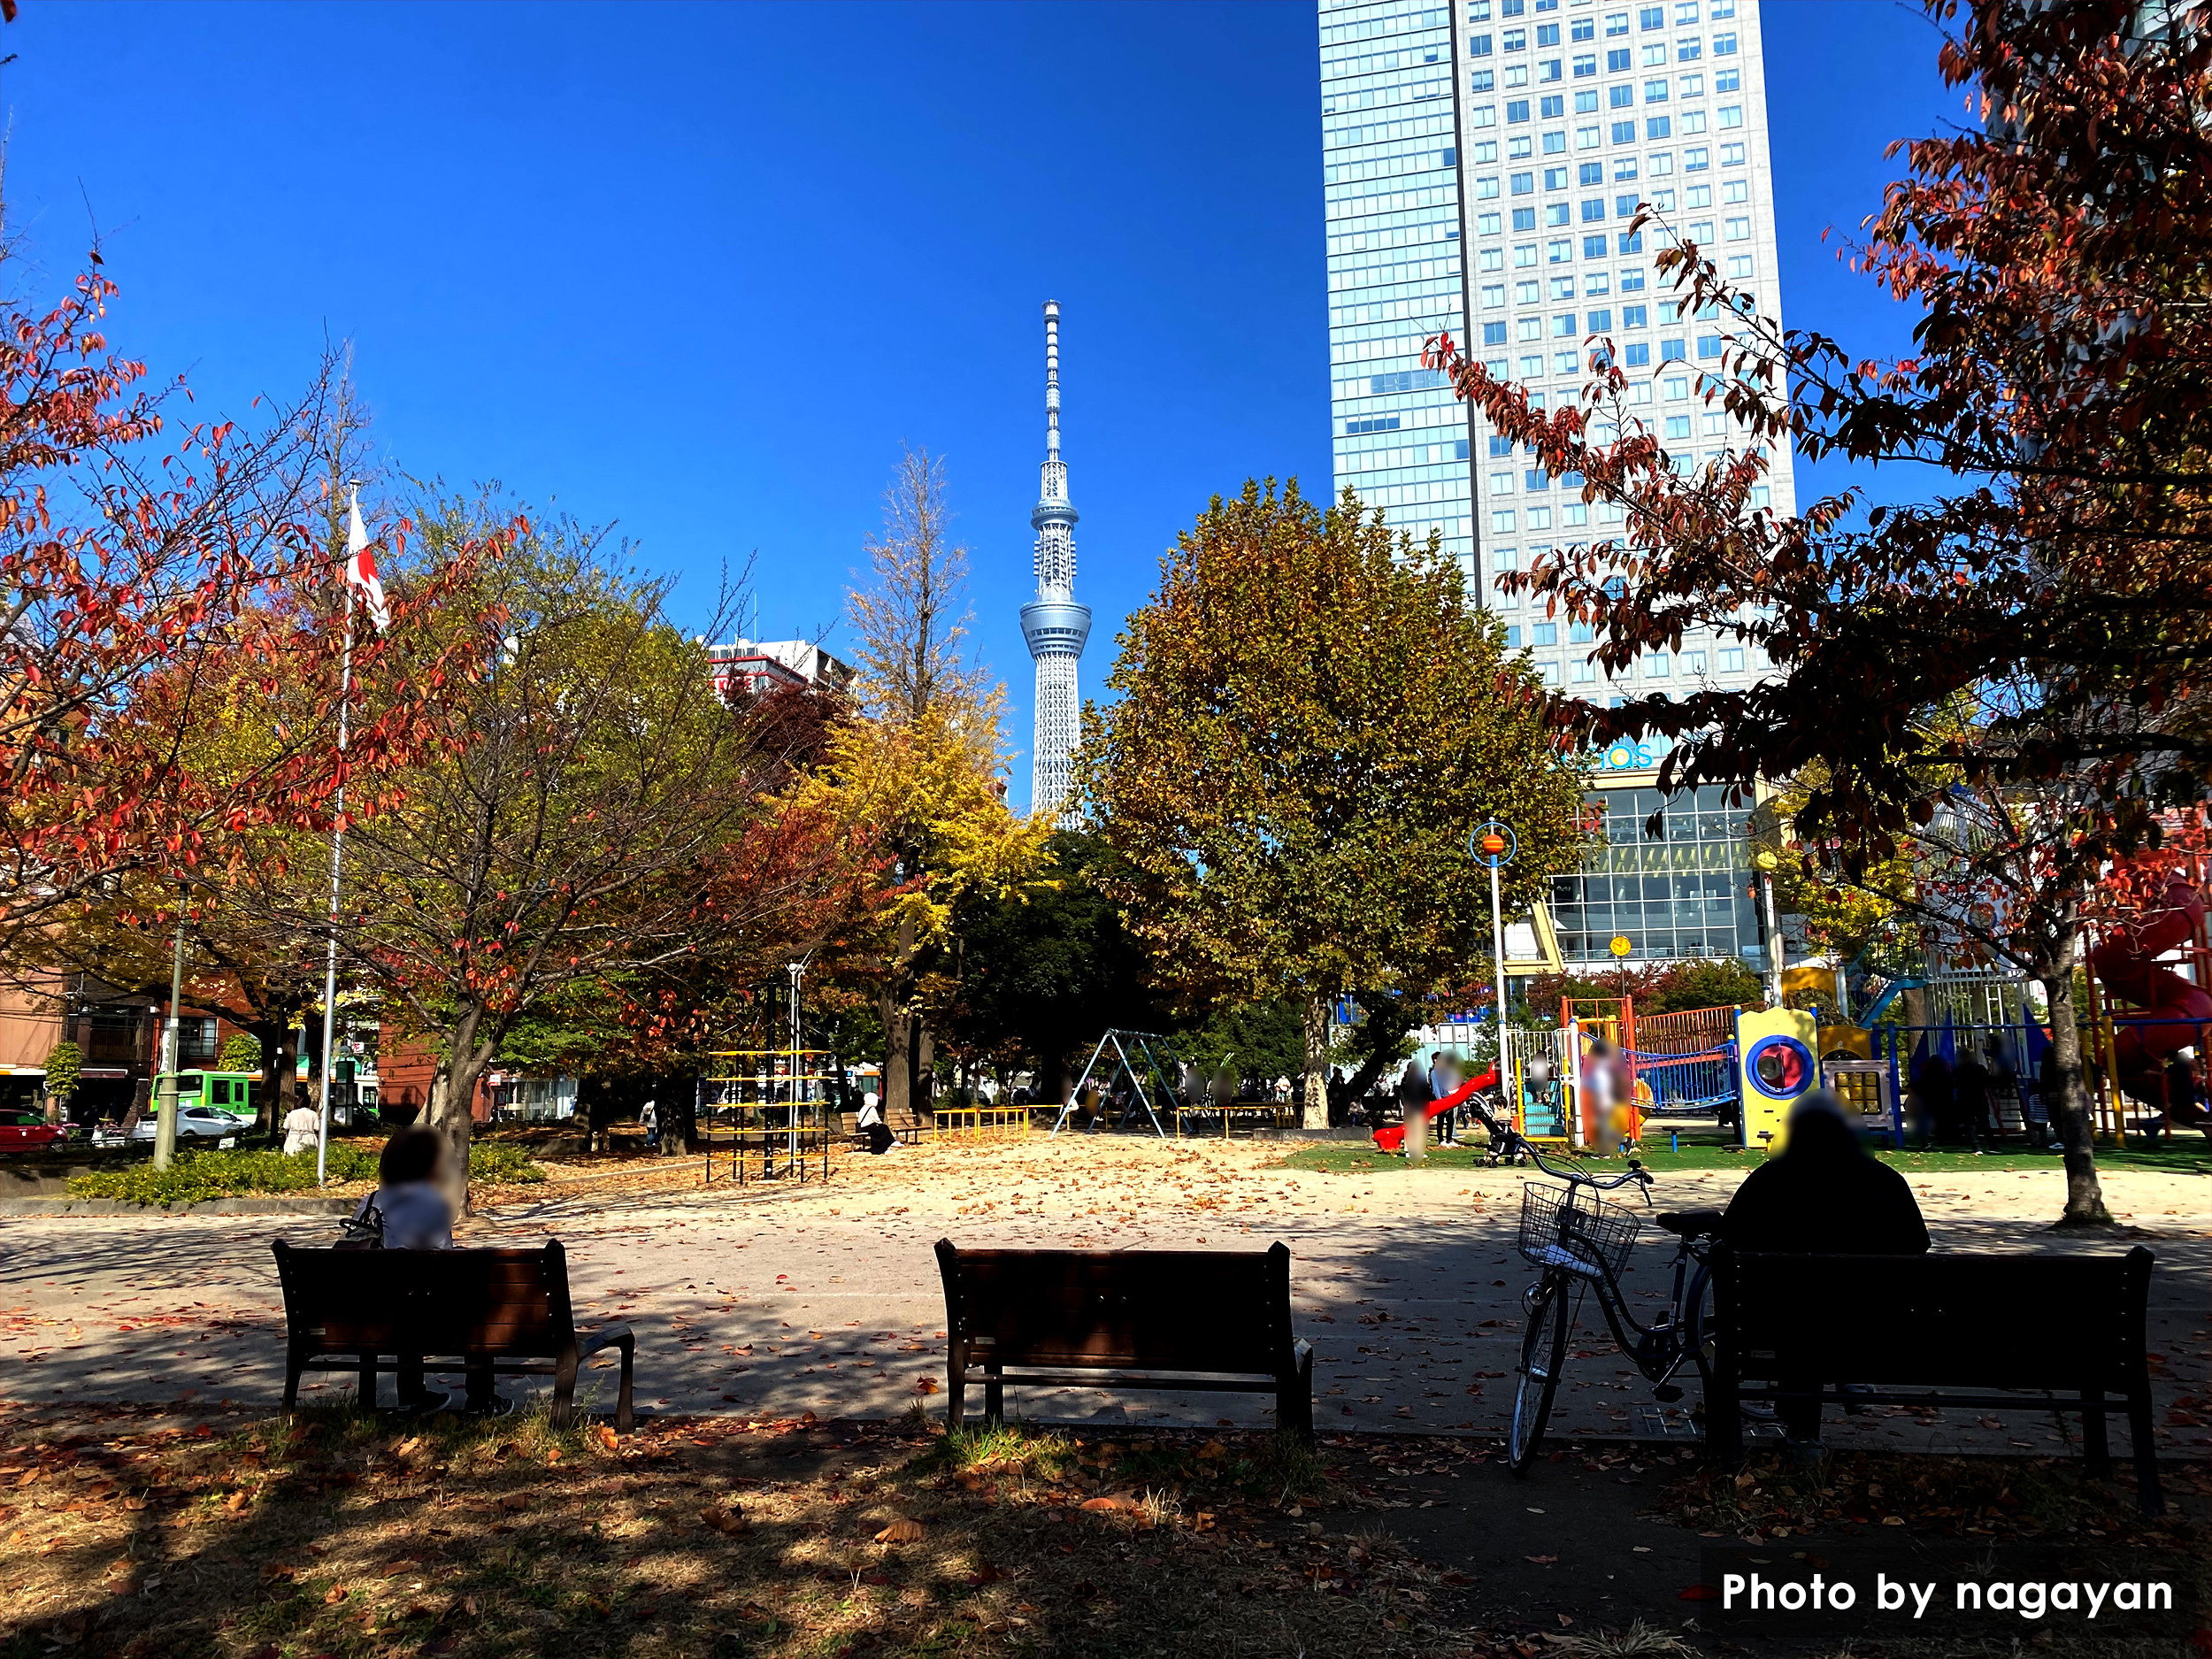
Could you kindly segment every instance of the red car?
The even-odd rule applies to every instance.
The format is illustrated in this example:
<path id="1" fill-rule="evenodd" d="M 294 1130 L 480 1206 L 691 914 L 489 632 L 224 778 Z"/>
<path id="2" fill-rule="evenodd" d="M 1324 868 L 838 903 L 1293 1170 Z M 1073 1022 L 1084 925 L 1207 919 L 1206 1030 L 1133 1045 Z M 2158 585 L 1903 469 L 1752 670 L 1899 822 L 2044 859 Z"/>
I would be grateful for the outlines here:
<path id="1" fill-rule="evenodd" d="M 33 1110 L 0 1110 L 0 1152 L 43 1149 L 66 1139 L 67 1130 L 63 1126 L 48 1125 L 42 1114 Z"/>

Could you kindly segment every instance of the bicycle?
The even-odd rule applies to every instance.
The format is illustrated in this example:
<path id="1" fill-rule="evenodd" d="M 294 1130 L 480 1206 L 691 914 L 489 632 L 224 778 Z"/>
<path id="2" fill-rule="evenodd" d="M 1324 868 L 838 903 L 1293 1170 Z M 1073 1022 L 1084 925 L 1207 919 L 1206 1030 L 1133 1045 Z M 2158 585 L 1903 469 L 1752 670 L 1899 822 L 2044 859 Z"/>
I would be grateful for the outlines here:
<path id="1" fill-rule="evenodd" d="M 1630 1314 L 1617 1281 L 1637 1238 L 1639 1217 L 1598 1195 L 1633 1183 L 1647 1203 L 1653 1178 L 1633 1156 L 1622 1175 L 1601 1180 L 1579 1168 L 1554 1166 L 1525 1136 L 1494 1118 L 1485 1102 L 1477 1097 L 1467 1103 L 1492 1137 L 1492 1146 L 1517 1164 L 1524 1155 L 1543 1172 L 1566 1183 L 1564 1188 L 1526 1183 L 1517 1244 L 1523 1256 L 1543 1271 L 1521 1294 L 1526 1319 L 1507 1452 L 1515 1474 L 1525 1474 L 1543 1440 L 1583 1294 L 1594 1289 L 1615 1341 L 1654 1385 L 1654 1396 L 1664 1404 L 1681 1399 L 1684 1390 L 1671 1379 L 1686 1362 L 1694 1364 L 1701 1385 L 1709 1378 L 1713 1348 L 1705 1317 L 1710 1242 L 1717 1237 L 1721 1211 L 1658 1212 L 1655 1220 L 1677 1239 L 1670 1304 L 1648 1327 Z"/>

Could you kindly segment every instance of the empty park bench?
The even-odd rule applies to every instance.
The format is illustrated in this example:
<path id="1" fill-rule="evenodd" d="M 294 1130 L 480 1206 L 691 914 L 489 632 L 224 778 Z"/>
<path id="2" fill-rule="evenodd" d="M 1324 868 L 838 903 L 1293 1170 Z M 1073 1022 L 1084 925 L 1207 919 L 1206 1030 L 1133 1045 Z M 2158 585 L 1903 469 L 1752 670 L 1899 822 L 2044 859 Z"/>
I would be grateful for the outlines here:
<path id="1" fill-rule="evenodd" d="M 1873 1404 L 1989 1411 L 2081 1412 L 2088 1471 L 2100 1478 L 2110 1472 L 2106 1413 L 2127 1413 L 2140 1503 L 2147 1514 L 2162 1510 L 2153 1439 L 2146 1323 L 2153 1254 L 2139 1246 L 2122 1256 L 1826 1256 L 1738 1253 L 1720 1245 L 1711 1253 L 1717 1347 L 1706 1417 L 1709 1454 L 1732 1468 L 1742 1460 L 1740 1401 L 1819 1401 L 1824 1409 Z"/>
<path id="2" fill-rule="evenodd" d="M 959 1249 L 945 1239 L 936 1245 L 948 1310 L 948 1426 L 962 1425 L 968 1386 L 982 1385 L 987 1418 L 1001 1421 L 1008 1386 L 1275 1394 L 1278 1427 L 1313 1441 L 1311 1399 L 1312 1348 L 1291 1329 L 1288 1248 L 1279 1242 L 1265 1252 Z"/>
<path id="3" fill-rule="evenodd" d="M 379 1371 L 391 1371 L 398 1380 L 403 1402 L 420 1394 L 423 1374 L 466 1374 L 471 1404 L 488 1405 L 495 1378 L 517 1374 L 554 1378 L 553 1423 L 565 1426 L 572 1417 L 576 1375 L 583 1359 L 611 1348 L 621 1354 L 616 1425 L 626 1432 L 632 1426 L 634 1339 L 628 1326 L 611 1326 L 580 1337 L 573 1321 L 565 1249 L 557 1240 L 540 1248 L 432 1250 L 302 1248 L 273 1240 L 288 1325 L 284 1410 L 295 1409 L 300 1379 L 307 1371 L 344 1371 L 357 1373 L 362 1407 L 374 1405 Z"/>

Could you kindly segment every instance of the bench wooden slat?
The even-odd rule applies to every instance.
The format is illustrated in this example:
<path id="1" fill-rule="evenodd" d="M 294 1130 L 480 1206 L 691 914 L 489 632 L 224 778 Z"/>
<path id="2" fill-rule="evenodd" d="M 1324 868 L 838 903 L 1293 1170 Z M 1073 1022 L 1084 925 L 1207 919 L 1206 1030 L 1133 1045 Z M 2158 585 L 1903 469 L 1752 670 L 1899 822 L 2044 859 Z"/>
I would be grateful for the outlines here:
<path id="1" fill-rule="evenodd" d="M 2107 1411 L 2127 1412 L 2143 1507 L 2154 1513 L 2162 1507 L 2152 1440 L 2146 1331 L 2152 1253 L 2138 1246 L 2123 1256 L 1835 1256 L 1739 1253 L 1723 1246 L 1712 1252 L 1717 1351 L 1707 1432 L 1713 1455 L 1732 1463 L 1741 1456 L 1738 1402 L 1744 1399 L 1899 1404 L 1985 1409 L 2081 1410 L 2093 1472 L 2105 1471 Z"/>
<path id="2" fill-rule="evenodd" d="M 626 1326 L 580 1337 L 574 1325 L 565 1251 L 557 1240 L 538 1249 L 377 1250 L 303 1249 L 273 1240 L 286 1306 L 288 1333 L 287 1411 L 296 1404 L 299 1376 L 306 1370 L 357 1369 L 365 1404 L 373 1404 L 376 1373 L 388 1368 L 411 1378 L 426 1371 L 468 1371 L 472 1394 L 487 1391 L 494 1374 L 552 1374 L 556 1379 L 554 1416 L 565 1423 L 572 1411 L 574 1376 L 581 1357 L 611 1345 L 622 1352 L 618 1425 L 631 1426 L 634 1340 Z M 522 1372 L 511 1368 L 519 1361 L 546 1362 Z M 432 1363 L 460 1356 L 461 1367 Z"/>
<path id="3" fill-rule="evenodd" d="M 947 1239 L 936 1246 L 947 1297 L 949 1416 L 956 1425 L 964 1415 L 964 1388 L 971 1380 L 984 1384 L 987 1415 L 1001 1416 L 1004 1386 L 1034 1385 L 1277 1393 L 1280 1426 L 1311 1437 L 1310 1347 L 1295 1340 L 1290 1317 L 1287 1248 L 1279 1242 L 1266 1253 L 1179 1251 L 959 1250 Z"/>

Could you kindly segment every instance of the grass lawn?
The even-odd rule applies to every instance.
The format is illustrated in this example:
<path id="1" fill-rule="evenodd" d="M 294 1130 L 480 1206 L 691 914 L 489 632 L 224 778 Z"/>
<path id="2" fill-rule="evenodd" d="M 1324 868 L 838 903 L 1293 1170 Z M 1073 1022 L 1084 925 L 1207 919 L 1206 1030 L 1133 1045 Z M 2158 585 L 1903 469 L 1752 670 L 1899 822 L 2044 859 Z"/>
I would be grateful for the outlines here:
<path id="1" fill-rule="evenodd" d="M 2057 1169 L 2061 1163 L 2055 1152 L 2006 1151 L 1985 1154 L 1939 1149 L 1884 1151 L 1876 1155 L 1908 1173 L 1925 1171 Z M 2212 1141 L 2193 1133 L 2186 1140 L 2163 1141 L 2156 1147 L 2098 1148 L 2099 1167 L 2181 1174 L 2212 1174 Z M 1279 1160 L 1279 1167 L 1317 1172 L 1365 1175 L 1412 1168 L 1402 1156 L 1380 1152 L 1371 1144 L 1334 1141 L 1304 1147 Z M 1639 1156 L 1653 1172 L 1749 1167 L 1755 1155 L 1733 1148 L 1684 1138 L 1678 1149 L 1662 1132 L 1655 1133 Z M 1486 1155 L 1481 1146 L 1430 1148 L 1427 1164 L 1445 1170 L 1480 1168 Z M 1586 1159 L 1594 1171 L 1621 1171 L 1622 1159 Z"/>

